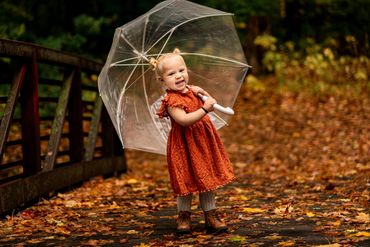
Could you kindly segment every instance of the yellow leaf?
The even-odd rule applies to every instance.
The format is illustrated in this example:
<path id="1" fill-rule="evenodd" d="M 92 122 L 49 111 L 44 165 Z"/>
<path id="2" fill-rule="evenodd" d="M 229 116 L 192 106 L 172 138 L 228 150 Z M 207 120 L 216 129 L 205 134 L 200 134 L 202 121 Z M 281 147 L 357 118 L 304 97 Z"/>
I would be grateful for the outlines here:
<path id="1" fill-rule="evenodd" d="M 357 220 L 361 222 L 368 223 L 370 222 L 370 218 L 369 214 L 364 213 L 360 212 L 362 213 L 358 213 L 358 215 L 356 217 Z"/>
<path id="2" fill-rule="evenodd" d="M 249 197 L 242 195 L 238 198 L 242 201 L 246 201 L 249 200 Z"/>
<path id="3" fill-rule="evenodd" d="M 356 233 L 355 236 L 360 237 L 370 237 L 370 232 L 361 231 L 361 232 Z"/>
<path id="4" fill-rule="evenodd" d="M 142 244 L 138 245 L 138 247 L 150 247 L 150 245 L 144 243 L 140 243 Z"/>
<path id="5" fill-rule="evenodd" d="M 246 241 L 246 237 L 245 236 L 235 235 L 237 236 L 233 236 L 228 239 L 229 241 L 234 242 L 244 242 Z"/>
<path id="6" fill-rule="evenodd" d="M 341 245 L 337 243 L 333 244 L 321 245 L 317 245 L 314 247 L 341 247 Z"/>
<path id="7" fill-rule="evenodd" d="M 134 178 L 133 178 L 130 179 L 126 182 L 129 184 L 135 184 L 140 182 L 136 179 Z"/>
<path id="8" fill-rule="evenodd" d="M 345 198 L 341 199 L 340 200 L 340 201 L 345 202 L 350 202 L 352 200 Z"/>
<path id="9" fill-rule="evenodd" d="M 75 207 L 78 206 L 78 202 L 77 202 L 74 200 L 68 200 L 64 202 L 65 206 L 69 208 L 71 207 Z"/>
<path id="10" fill-rule="evenodd" d="M 65 236 L 69 236 L 71 233 L 70 231 L 63 227 L 58 227 L 54 229 L 55 233 L 57 233 Z"/>
<path id="11" fill-rule="evenodd" d="M 43 242 L 43 240 L 39 238 L 37 238 L 33 239 L 27 240 L 27 243 L 36 244 Z"/>
<path id="12" fill-rule="evenodd" d="M 281 239 L 283 237 L 278 235 L 279 234 L 273 233 L 275 234 L 272 234 L 268 236 L 265 237 L 266 239 L 273 240 Z"/>
<path id="13" fill-rule="evenodd" d="M 280 215 L 284 215 L 290 213 L 294 211 L 294 209 L 290 204 L 286 206 L 282 206 L 278 208 L 276 208 L 274 209 L 274 213 Z"/>
<path id="14" fill-rule="evenodd" d="M 131 230 L 127 231 L 127 234 L 138 234 L 139 232 L 135 230 Z"/>
<path id="15" fill-rule="evenodd" d="M 287 241 L 283 241 L 278 243 L 280 247 L 281 246 L 295 246 L 295 241 L 294 240 L 291 240 Z"/>
<path id="16" fill-rule="evenodd" d="M 109 209 L 113 210 L 114 209 L 118 209 L 122 208 L 118 205 L 117 204 L 114 200 L 112 204 L 113 205 L 110 205 Z"/>
<path id="17" fill-rule="evenodd" d="M 240 168 L 244 168 L 248 165 L 246 163 L 238 162 L 234 165 L 237 167 Z"/>
<path id="18" fill-rule="evenodd" d="M 47 240 L 53 239 L 57 238 L 55 237 L 57 236 L 47 236 L 43 238 Z"/>
<path id="19" fill-rule="evenodd" d="M 266 211 L 266 210 L 259 208 L 245 208 L 244 207 L 243 212 L 255 214 L 253 213 L 262 213 Z"/>
<path id="20" fill-rule="evenodd" d="M 241 193 L 245 193 L 245 191 L 239 188 L 235 188 L 235 190 L 234 188 L 235 192 L 240 194 Z"/>
<path id="21" fill-rule="evenodd" d="M 339 220 L 336 221 L 332 223 L 333 226 L 337 226 L 337 227 L 341 225 L 341 221 Z"/>
<path id="22" fill-rule="evenodd" d="M 306 215 L 309 217 L 315 217 L 315 214 L 311 212 L 307 212 Z"/>

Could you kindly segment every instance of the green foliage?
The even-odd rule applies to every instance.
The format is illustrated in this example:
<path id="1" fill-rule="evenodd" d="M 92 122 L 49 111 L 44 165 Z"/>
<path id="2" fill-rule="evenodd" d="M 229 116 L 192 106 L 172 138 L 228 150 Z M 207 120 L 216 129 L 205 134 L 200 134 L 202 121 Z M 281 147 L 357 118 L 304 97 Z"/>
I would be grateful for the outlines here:
<path id="1" fill-rule="evenodd" d="M 246 79 L 246 87 L 247 87 L 249 91 L 258 92 L 262 92 L 266 91 L 266 86 L 256 77 L 252 75 L 248 75 Z"/>
<path id="2" fill-rule="evenodd" d="M 369 79 L 369 70 L 368 59 L 370 52 L 369 44 L 370 22 L 370 16 L 367 11 L 370 7 L 370 0 L 274 0 L 194 0 L 194 2 L 235 14 L 235 20 L 244 48 L 259 49 L 264 52 L 257 55 L 256 59 L 262 62 L 266 72 L 275 74 L 281 86 L 288 87 L 298 91 L 301 86 L 310 87 L 314 92 L 328 91 L 334 85 L 344 85 L 365 84 Z M 137 1 L 133 0 L 97 0 L 65 1 L 59 0 L 51 1 L 37 0 L 33 1 L 15 0 L 2 0 L 0 4 L 0 37 L 32 42 L 56 49 L 72 52 L 104 62 L 109 50 L 115 28 L 124 24 L 149 10 L 162 0 Z M 50 68 L 47 77 L 59 77 L 58 71 Z M 253 32 L 261 33 L 252 43 L 248 39 Z M 252 17 L 260 18 L 261 22 L 254 23 Z M 260 88 L 258 82 L 255 87 Z M 314 86 L 310 81 L 315 81 Z"/>
<path id="3" fill-rule="evenodd" d="M 279 1 L 264 0 L 252 1 L 247 1 L 241 0 L 237 1 L 233 0 L 234 1 L 226 0 L 198 0 L 197 2 L 201 4 L 209 6 L 225 11 L 235 13 L 236 17 L 245 17 L 258 16 L 273 15 L 277 16 L 279 13 Z"/>
<path id="4" fill-rule="evenodd" d="M 264 34 L 259 36 L 254 40 L 254 44 L 257 45 L 261 46 L 263 49 L 270 50 L 276 50 L 276 46 L 277 40 L 276 38 L 272 36 L 267 34 Z"/>
<path id="5" fill-rule="evenodd" d="M 370 89 L 370 82 L 369 78 L 370 72 L 370 59 L 365 56 L 354 57 L 338 55 L 328 44 L 327 46 L 315 43 L 312 39 L 307 39 L 301 43 L 305 43 L 305 49 L 301 50 L 296 49 L 297 46 L 292 42 L 287 42 L 281 45 L 276 50 L 275 42 L 267 42 L 273 40 L 271 37 L 257 37 L 256 44 L 260 45 L 266 49 L 263 59 L 263 64 L 266 70 L 274 74 L 278 80 L 279 91 L 304 92 L 311 94 L 328 94 L 347 93 L 355 95 Z"/>
<path id="6" fill-rule="evenodd" d="M 86 38 L 83 36 L 78 34 L 74 35 L 72 35 L 68 33 L 63 33 L 57 36 L 49 36 L 45 38 L 38 39 L 38 43 L 39 43 L 44 46 L 55 49 L 73 52 L 75 52 L 82 47 L 82 45 L 86 43 Z"/>
<path id="7" fill-rule="evenodd" d="M 106 17 L 102 17 L 95 19 L 94 17 L 86 15 L 87 14 L 84 14 L 77 16 L 74 20 L 75 29 L 77 33 L 89 35 L 98 35 L 101 31 L 102 25 L 104 24 L 108 24 L 109 22 Z"/>
<path id="8" fill-rule="evenodd" d="M 109 1 L 99 0 L 64 1 L 60 0 L 50 1 L 38 0 L 34 1 L 14 0 L 3 0 L 0 4 L 0 37 L 32 42 L 55 48 L 74 52 L 104 61 L 111 45 L 111 38 L 116 27 L 120 26 L 146 12 L 162 0 L 154 0 L 142 1 L 128 0 L 124 1 L 114 0 Z M 269 32 L 281 42 L 293 40 L 299 47 L 301 40 L 305 41 L 307 37 L 311 37 L 321 44 L 330 38 L 334 38 L 342 54 L 359 55 L 369 53 L 370 16 L 368 12 L 370 5 L 370 0 L 317 0 L 313 1 L 297 0 L 232 0 L 194 0 L 194 2 L 235 14 L 235 20 L 240 32 L 240 37 L 245 40 L 252 25 L 262 25 L 250 23 L 251 17 L 266 17 L 266 24 L 258 30 Z M 345 40 L 349 37 L 353 37 L 353 42 L 350 44 Z M 346 47 L 342 47 L 345 42 Z"/>
<path id="9" fill-rule="evenodd" d="M 26 31 L 26 26 L 24 22 L 27 21 L 32 20 L 32 16 L 25 11 L 22 7 L 12 3 L 9 1 L 2 1 L 0 4 L 0 37 L 11 39 L 17 39 L 21 37 Z"/>

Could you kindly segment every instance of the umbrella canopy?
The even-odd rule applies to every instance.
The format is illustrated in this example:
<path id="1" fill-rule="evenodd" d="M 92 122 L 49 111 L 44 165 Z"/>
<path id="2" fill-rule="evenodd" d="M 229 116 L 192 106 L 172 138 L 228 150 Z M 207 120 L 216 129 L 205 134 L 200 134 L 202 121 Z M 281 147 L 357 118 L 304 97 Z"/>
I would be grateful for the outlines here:
<path id="1" fill-rule="evenodd" d="M 149 66 L 149 57 L 158 58 L 162 53 L 172 52 L 174 48 L 179 48 L 188 68 L 190 83 L 201 87 L 212 95 L 222 105 L 232 107 L 249 68 L 234 25 L 233 14 L 221 11 L 183 0 L 169 0 L 162 2 L 140 17 L 116 29 L 110 51 L 106 62 L 98 78 L 98 85 L 100 94 L 124 148 L 137 149 L 156 153 L 165 154 L 168 131 L 171 125 L 169 119 L 159 119 L 155 114 L 161 103 L 165 90 Z M 214 117 L 214 113 L 211 113 L 211 119 L 217 128 L 221 128 L 225 123 Z M 228 115 L 220 114 L 227 121 Z"/>

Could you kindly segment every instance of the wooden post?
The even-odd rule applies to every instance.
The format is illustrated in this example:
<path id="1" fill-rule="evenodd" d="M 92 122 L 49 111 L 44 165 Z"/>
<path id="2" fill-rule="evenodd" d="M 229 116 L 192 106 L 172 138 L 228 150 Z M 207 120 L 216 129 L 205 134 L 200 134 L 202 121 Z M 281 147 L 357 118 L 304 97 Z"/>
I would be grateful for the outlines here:
<path id="1" fill-rule="evenodd" d="M 35 57 L 31 60 L 30 67 L 30 72 L 29 79 L 25 81 L 21 89 L 21 113 L 22 137 L 23 141 L 22 144 L 24 167 L 24 175 L 27 176 L 34 174 L 41 170 L 41 160 L 40 156 L 41 152 L 40 147 L 40 121 L 38 101 L 38 67 L 37 62 Z"/>
<path id="2" fill-rule="evenodd" d="M 110 117 L 105 107 L 103 105 L 101 115 L 101 120 L 102 128 L 103 132 L 101 133 L 102 137 L 103 145 L 103 156 L 106 157 L 123 157 L 123 159 L 120 159 L 116 161 L 120 163 L 116 163 L 117 169 L 113 174 L 117 174 L 120 173 L 128 171 L 127 170 L 127 166 L 123 147 L 121 142 L 117 134 Z"/>
<path id="3" fill-rule="evenodd" d="M 114 142 L 113 137 L 115 133 L 115 130 L 110 118 L 110 117 L 105 107 L 102 107 L 101 118 L 102 129 L 105 131 L 102 133 L 103 151 L 103 156 L 105 157 L 109 157 L 114 155 Z"/>

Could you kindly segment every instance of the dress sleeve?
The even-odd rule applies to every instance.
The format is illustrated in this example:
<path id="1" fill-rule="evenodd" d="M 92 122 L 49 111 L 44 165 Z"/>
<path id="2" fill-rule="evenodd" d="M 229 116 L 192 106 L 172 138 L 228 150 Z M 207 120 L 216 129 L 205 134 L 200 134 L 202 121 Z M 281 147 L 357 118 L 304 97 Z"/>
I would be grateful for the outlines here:
<path id="1" fill-rule="evenodd" d="M 172 107 L 177 107 L 182 109 L 188 112 L 188 108 L 185 103 L 178 95 L 174 94 L 167 94 L 162 101 L 161 107 L 160 108 L 157 112 L 157 114 L 160 118 L 169 117 L 169 115 L 167 109 L 169 106 Z"/>

